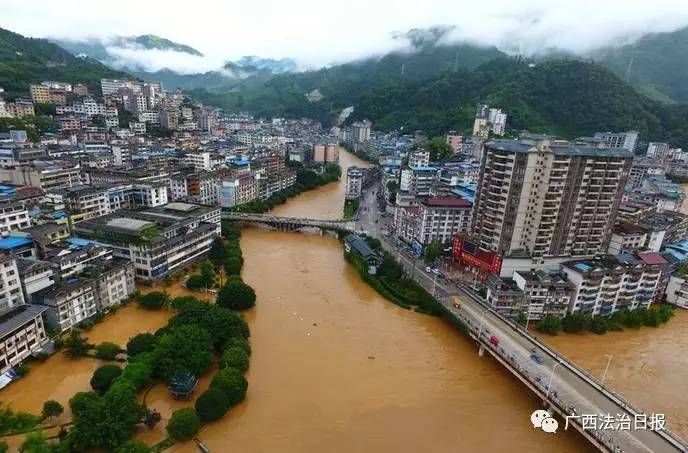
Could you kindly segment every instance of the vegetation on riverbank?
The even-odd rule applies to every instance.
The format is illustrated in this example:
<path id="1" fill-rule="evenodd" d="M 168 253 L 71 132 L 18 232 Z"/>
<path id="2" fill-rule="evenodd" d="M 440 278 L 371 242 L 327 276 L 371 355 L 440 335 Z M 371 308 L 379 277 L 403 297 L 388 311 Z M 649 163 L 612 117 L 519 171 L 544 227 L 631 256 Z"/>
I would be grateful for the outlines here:
<path id="1" fill-rule="evenodd" d="M 343 219 L 346 220 L 351 219 L 357 213 L 360 204 L 360 200 L 358 199 L 346 200 L 345 201 L 343 215 Z"/>
<path id="2" fill-rule="evenodd" d="M 73 417 L 56 438 L 46 438 L 40 431 L 48 427 L 45 423 L 62 413 L 60 404 L 47 400 L 41 416 L 6 409 L 0 412 L 0 433 L 29 432 L 22 451 L 58 452 L 81 451 L 95 449 L 119 452 L 139 452 L 158 451 L 141 443 L 129 440 L 141 422 L 152 428 L 160 418 L 155 411 L 138 402 L 137 393 L 157 383 L 169 383 L 173 375 L 180 371 L 189 372 L 197 377 L 208 372 L 215 361 L 221 367 L 213 378 L 209 389 L 199 396 L 194 407 L 185 408 L 186 413 L 191 412 L 199 421 L 198 425 L 181 419 L 185 431 L 193 437 L 203 424 L 221 418 L 233 406 L 244 400 L 248 386 L 244 373 L 248 370 L 250 356 L 249 329 L 243 318 L 236 310 L 255 305 L 255 292 L 241 280 L 239 275 L 232 275 L 223 289 L 240 287 L 241 291 L 229 291 L 222 303 L 210 304 L 191 296 L 178 297 L 171 300 L 167 293 L 155 291 L 135 297 L 141 306 L 152 311 L 168 306 L 175 312 L 166 325 L 153 333 L 142 333 L 130 338 L 125 350 L 110 342 L 92 345 L 75 329 L 63 343 L 63 351 L 67 357 L 94 357 L 112 361 L 118 354 L 126 352 L 128 356 L 125 366 L 113 362 L 103 365 L 95 371 L 91 380 L 92 391 L 79 392 L 70 399 L 69 404 Z M 240 230 L 228 225 L 223 225 L 226 240 L 215 244 L 211 257 L 214 261 L 202 266 L 201 274 L 212 272 L 214 263 L 222 263 L 231 258 L 243 261 L 239 247 Z M 164 444 L 187 438 L 185 433 L 179 434 L 180 416 L 176 411 L 166 428 L 170 437 Z M 246 303 L 245 294 L 249 294 L 250 303 Z M 88 352 L 95 348 L 95 356 Z"/>
<path id="3" fill-rule="evenodd" d="M 391 255 L 384 251 L 379 240 L 368 236 L 363 236 L 370 247 L 382 256 L 382 262 L 378 268 L 376 276 L 368 273 L 368 264 L 354 252 L 344 252 L 345 257 L 357 270 L 363 279 L 383 296 L 402 308 L 413 309 L 418 312 L 430 315 L 437 315 L 439 303 L 423 288 L 411 279 L 406 277 L 402 268 Z"/>
<path id="4" fill-rule="evenodd" d="M 339 146 L 343 148 L 347 151 L 353 154 L 361 159 L 374 164 L 378 164 L 378 160 L 361 150 L 357 150 L 349 144 L 345 142 L 340 142 Z"/>
<path id="5" fill-rule="evenodd" d="M 298 168 L 296 176 L 296 183 L 291 187 L 274 193 L 267 200 L 257 200 L 226 209 L 230 212 L 257 213 L 263 213 L 272 209 L 276 206 L 284 203 L 290 198 L 298 195 L 304 192 L 339 180 L 341 176 L 341 168 L 336 164 L 326 164 L 321 173 L 305 168 Z"/>
<path id="6" fill-rule="evenodd" d="M 562 318 L 552 315 L 544 316 L 537 324 L 537 330 L 552 335 L 556 335 L 562 330 L 567 333 L 577 333 L 585 330 L 589 330 L 599 335 L 604 334 L 609 331 L 621 331 L 625 327 L 637 329 L 643 326 L 657 327 L 662 324 L 668 322 L 674 315 L 674 307 L 664 303 L 658 307 L 654 306 L 648 309 L 640 308 L 631 310 L 627 309 L 619 310 L 609 317 L 585 315 L 579 313 L 569 314 Z M 525 316 L 520 316 L 517 320 L 520 324 L 525 324 Z"/>

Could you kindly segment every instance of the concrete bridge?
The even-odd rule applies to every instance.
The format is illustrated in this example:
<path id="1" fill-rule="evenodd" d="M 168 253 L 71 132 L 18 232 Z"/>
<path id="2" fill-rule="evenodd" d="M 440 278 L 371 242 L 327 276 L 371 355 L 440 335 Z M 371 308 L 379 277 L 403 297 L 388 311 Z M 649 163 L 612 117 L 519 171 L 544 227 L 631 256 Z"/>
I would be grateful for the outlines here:
<path id="1" fill-rule="evenodd" d="M 227 220 L 245 223 L 266 225 L 281 231 L 293 231 L 304 228 L 318 228 L 322 230 L 344 231 L 353 233 L 356 230 L 354 221 L 313 219 L 293 217 L 276 216 L 269 214 L 239 213 L 233 212 L 225 212 L 221 214 L 221 218 Z"/>
<path id="2" fill-rule="evenodd" d="M 688 452 L 688 445 L 665 426 L 654 431 L 648 423 L 647 429 L 637 429 L 636 421 L 650 420 L 652 415 L 636 407 L 598 380 L 515 323 L 496 312 L 467 285 L 461 284 L 457 287 L 438 280 L 435 275 L 416 268 L 411 258 L 398 251 L 383 237 L 382 245 L 399 259 L 407 273 L 436 297 L 453 317 L 461 321 L 468 329 L 468 335 L 478 344 L 478 354 L 483 356 L 486 352 L 515 376 L 543 402 L 543 408 L 560 416 L 560 424 L 557 432 L 564 430 L 567 417 L 569 424 L 568 429 L 575 429 L 600 451 L 617 453 L 626 452 Z M 601 426 L 600 420 L 607 415 L 612 417 L 614 428 L 610 429 L 607 425 Z M 591 426 L 590 417 L 584 426 L 583 415 L 595 416 L 597 425 Z M 524 414 L 524 423 L 530 423 L 530 414 Z M 630 420 L 629 425 L 621 425 L 618 420 Z M 534 350 L 539 357 L 536 362 L 531 356 Z M 458 308 L 454 305 L 455 297 L 461 301 Z"/>

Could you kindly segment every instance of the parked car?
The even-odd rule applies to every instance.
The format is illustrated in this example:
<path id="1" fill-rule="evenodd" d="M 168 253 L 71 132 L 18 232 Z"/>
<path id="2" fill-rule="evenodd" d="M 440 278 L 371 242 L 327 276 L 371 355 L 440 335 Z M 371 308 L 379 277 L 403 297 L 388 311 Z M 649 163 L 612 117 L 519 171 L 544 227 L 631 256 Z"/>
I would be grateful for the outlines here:
<path id="1" fill-rule="evenodd" d="M 544 359 L 541 355 L 536 352 L 532 352 L 534 353 L 531 353 L 530 358 L 534 361 L 539 364 L 543 364 L 544 363 Z"/>
<path id="2" fill-rule="evenodd" d="M 498 347 L 500 342 L 500 341 L 495 335 L 491 336 L 489 340 L 491 344 L 492 344 L 496 347 Z"/>
<path id="3" fill-rule="evenodd" d="M 439 276 L 441 273 L 438 268 L 433 268 L 431 269 L 434 274 Z"/>
<path id="4" fill-rule="evenodd" d="M 426 266 L 425 270 L 427 271 L 425 272 L 432 273 L 433 271 L 433 269 L 431 267 L 427 266 Z"/>

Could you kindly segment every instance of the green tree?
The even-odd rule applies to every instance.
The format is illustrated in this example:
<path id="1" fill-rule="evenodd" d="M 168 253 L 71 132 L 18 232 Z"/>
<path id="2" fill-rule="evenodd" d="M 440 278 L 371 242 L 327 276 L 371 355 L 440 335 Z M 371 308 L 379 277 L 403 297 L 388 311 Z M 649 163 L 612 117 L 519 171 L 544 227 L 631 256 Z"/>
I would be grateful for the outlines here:
<path id="1" fill-rule="evenodd" d="M 246 284 L 240 278 L 231 278 L 224 285 L 219 292 L 216 303 L 220 306 L 234 310 L 244 310 L 255 306 L 256 294 L 252 287 Z"/>
<path id="2" fill-rule="evenodd" d="M 115 453 L 149 453 L 153 450 L 144 443 L 137 441 L 131 440 L 126 442 L 120 446 L 115 450 Z"/>
<path id="3" fill-rule="evenodd" d="M 150 381 L 152 374 L 152 367 L 148 361 L 137 361 L 135 362 L 131 362 L 123 369 L 122 373 L 118 379 L 120 380 L 124 380 L 132 384 L 136 390 L 139 390 L 146 386 Z"/>
<path id="4" fill-rule="evenodd" d="M 245 350 L 239 347 L 235 346 L 230 347 L 226 348 L 221 357 L 220 365 L 222 368 L 227 367 L 231 367 L 236 369 L 242 372 L 246 372 L 249 366 L 249 357 Z"/>
<path id="5" fill-rule="evenodd" d="M 660 306 L 659 311 L 660 319 L 662 323 L 668 322 L 674 315 L 674 306 L 668 304 L 664 304 Z"/>
<path id="6" fill-rule="evenodd" d="M 205 278 L 200 274 L 193 274 L 189 276 L 186 282 L 186 287 L 191 290 L 196 290 L 203 289 L 207 288 L 207 282 Z"/>
<path id="7" fill-rule="evenodd" d="M 433 137 L 429 142 L 427 146 L 430 153 L 430 162 L 437 162 L 453 155 L 453 150 L 449 144 L 441 137 Z"/>
<path id="8" fill-rule="evenodd" d="M 212 363 L 213 355 L 213 347 L 211 335 L 204 329 L 196 325 L 183 325 L 173 329 L 160 337 L 152 354 L 154 376 L 167 380 L 178 370 L 187 370 L 197 376 L 203 375 L 209 369 Z"/>
<path id="9" fill-rule="evenodd" d="M 248 386 L 248 382 L 243 373 L 234 368 L 228 367 L 221 369 L 216 373 L 211 382 L 210 387 L 219 389 L 226 394 L 231 405 L 237 404 L 245 399 Z"/>
<path id="10" fill-rule="evenodd" d="M 168 325 L 173 328 L 185 325 L 195 325 L 200 326 L 208 332 L 211 336 L 213 344 L 217 350 L 221 350 L 230 339 L 235 337 L 246 338 L 249 336 L 249 331 L 248 326 L 243 318 L 236 313 L 228 309 L 215 305 L 211 305 L 200 301 L 192 302 L 185 302 L 184 308 L 180 310 L 177 315 L 170 319 Z"/>
<path id="11" fill-rule="evenodd" d="M 515 322 L 523 326 L 525 326 L 527 322 L 527 317 L 525 312 L 521 310 L 521 311 L 518 312 L 516 318 L 515 317 Z"/>
<path id="12" fill-rule="evenodd" d="M 654 327 L 658 327 L 662 323 L 660 314 L 659 310 L 655 309 L 648 309 L 643 311 L 643 321 L 644 325 Z"/>
<path id="13" fill-rule="evenodd" d="M 593 318 L 590 328 L 595 334 L 601 335 L 605 333 L 609 330 L 610 326 L 610 320 L 601 316 L 597 316 Z"/>
<path id="14" fill-rule="evenodd" d="M 209 288 L 213 286 L 215 281 L 215 277 L 214 268 L 212 262 L 208 260 L 204 260 L 200 265 L 200 274 L 204 280 L 204 284 Z"/>
<path id="15" fill-rule="evenodd" d="M 205 422 L 216 421 L 225 415 L 231 405 L 228 397 L 222 390 L 212 387 L 210 387 L 198 397 L 195 403 L 195 409 L 201 420 Z"/>
<path id="16" fill-rule="evenodd" d="M 247 338 L 240 336 L 236 336 L 229 338 L 225 345 L 227 348 L 232 347 L 237 347 L 243 349 L 245 353 L 249 356 L 251 355 L 252 351 L 250 344 Z"/>
<path id="17" fill-rule="evenodd" d="M 546 315 L 538 322 L 537 327 L 541 332 L 547 333 L 551 335 L 556 335 L 561 329 L 561 320 L 559 317 L 552 315 Z"/>
<path id="18" fill-rule="evenodd" d="M 638 309 L 628 311 L 626 316 L 624 320 L 624 324 L 629 327 L 634 328 L 638 328 L 642 326 L 644 319 L 642 314 Z"/>
<path id="19" fill-rule="evenodd" d="M 99 397 L 96 393 L 92 392 L 78 392 L 70 398 L 69 402 L 69 406 L 72 412 L 73 416 L 76 416 L 82 412 L 89 409 L 99 401 Z"/>
<path id="20" fill-rule="evenodd" d="M 586 316 L 580 313 L 574 313 L 572 314 L 567 314 L 562 320 L 562 328 L 564 332 L 569 333 L 576 333 L 581 331 L 588 326 Z"/>
<path id="21" fill-rule="evenodd" d="M 431 263 L 435 261 L 441 255 L 442 251 L 442 246 L 437 243 L 431 243 L 426 246 L 424 252 L 424 258 L 426 262 Z"/>
<path id="22" fill-rule="evenodd" d="M 236 275 L 240 274 L 242 266 L 241 260 L 235 256 L 230 256 L 224 260 L 223 264 L 225 271 L 228 275 Z"/>
<path id="23" fill-rule="evenodd" d="M 168 294 L 161 292 L 155 291 L 139 296 L 138 301 L 139 305 L 144 308 L 154 310 L 162 308 L 168 301 Z"/>
<path id="24" fill-rule="evenodd" d="M 127 354 L 131 357 L 143 353 L 147 352 L 151 352 L 154 348 L 157 340 L 153 334 L 149 333 L 139 333 L 129 339 L 126 346 Z"/>
<path id="25" fill-rule="evenodd" d="M 101 394 L 106 393 L 114 382 L 116 378 L 122 374 L 122 370 L 119 366 L 112 364 L 104 365 L 96 369 L 91 379 L 90 384 L 93 390 Z"/>
<path id="26" fill-rule="evenodd" d="M 86 356 L 91 346 L 87 341 L 87 338 L 81 336 L 80 332 L 74 328 L 70 333 L 68 337 L 64 340 L 63 349 L 63 353 L 65 357 L 72 358 L 81 357 Z"/>
<path id="27" fill-rule="evenodd" d="M 209 259 L 216 265 L 221 265 L 228 256 L 227 250 L 225 244 L 221 238 L 216 238 L 213 242 L 209 254 Z"/>
<path id="28" fill-rule="evenodd" d="M 96 351 L 96 358 L 103 360 L 114 360 L 120 351 L 120 347 L 116 344 L 111 342 L 104 342 L 97 345 L 95 349 Z"/>
<path id="29" fill-rule="evenodd" d="M 144 407 L 137 403 L 135 389 L 130 383 L 123 381 L 117 381 L 103 396 L 89 402 L 73 419 L 73 426 L 69 433 L 69 442 L 76 451 L 100 448 L 111 450 L 120 445 L 130 438 L 145 413 Z"/>
<path id="30" fill-rule="evenodd" d="M 167 434 L 174 440 L 179 441 L 189 440 L 197 434 L 201 427 L 202 422 L 195 410 L 190 408 L 182 408 L 175 411 L 172 415 L 166 427 Z"/>
<path id="31" fill-rule="evenodd" d="M 42 411 L 42 415 L 44 419 L 49 419 L 60 416 L 64 410 L 63 406 L 58 402 L 54 400 L 49 400 L 44 402 Z"/>
<path id="32" fill-rule="evenodd" d="M 20 446 L 19 451 L 23 453 L 51 453 L 52 451 L 51 447 L 42 431 L 36 431 L 28 433 L 25 439 Z"/>

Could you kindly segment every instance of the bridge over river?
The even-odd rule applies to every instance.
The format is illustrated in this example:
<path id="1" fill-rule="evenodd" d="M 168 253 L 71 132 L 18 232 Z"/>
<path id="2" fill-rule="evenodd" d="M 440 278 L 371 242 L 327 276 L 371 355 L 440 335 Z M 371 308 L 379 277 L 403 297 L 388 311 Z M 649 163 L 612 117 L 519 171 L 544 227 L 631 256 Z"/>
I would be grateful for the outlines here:
<path id="1" fill-rule="evenodd" d="M 548 410 L 557 413 L 563 421 L 569 416 L 569 429 L 576 429 L 591 443 L 601 451 L 610 452 L 688 452 L 688 447 L 684 441 L 667 429 L 633 429 L 637 420 L 649 419 L 650 415 L 635 407 L 621 396 L 549 347 L 518 325 L 496 312 L 468 287 L 451 285 L 437 280 L 436 276 L 419 269 L 414 259 L 402 253 L 385 237 L 381 236 L 383 247 L 398 258 L 408 274 L 437 297 L 450 314 L 468 327 L 468 334 L 478 345 L 478 351 L 481 356 L 487 352 L 537 396 Z M 307 227 L 352 232 L 359 231 L 363 225 L 354 221 L 328 220 L 276 216 L 268 214 L 223 213 L 221 218 L 239 222 L 268 225 L 283 231 L 292 231 Z M 613 425 L 618 427 L 618 420 L 630 420 L 630 430 L 602 428 L 598 421 L 595 427 L 583 424 L 583 415 L 594 416 L 599 420 L 610 415 L 614 421 Z M 541 358 L 538 363 L 531 356 L 534 350 Z M 454 305 L 455 296 L 461 300 L 460 309 Z M 498 338 L 498 344 L 492 344 L 491 337 Z"/>
<path id="2" fill-rule="evenodd" d="M 339 231 L 354 232 L 356 225 L 354 221 L 338 220 L 327 220 L 292 217 L 278 216 L 267 214 L 243 213 L 232 212 L 226 213 L 221 214 L 222 219 L 245 223 L 260 224 L 269 226 L 281 231 L 292 231 L 304 228 L 319 228 L 322 230 L 332 230 Z"/>
<path id="3" fill-rule="evenodd" d="M 413 258 L 401 253 L 386 238 L 382 238 L 383 247 L 396 256 L 408 274 L 435 296 L 451 315 L 468 327 L 468 334 L 478 345 L 478 352 L 481 356 L 487 352 L 543 401 L 545 408 L 560 415 L 562 421 L 569 415 L 569 429 L 575 429 L 602 452 L 687 452 L 688 447 L 684 441 L 667 429 L 651 430 L 649 423 L 646 429 L 634 429 L 636 421 L 649 420 L 651 415 L 634 406 L 624 398 L 532 335 L 520 326 L 496 312 L 468 286 L 463 284 L 454 285 L 439 281 L 435 275 L 426 272 L 414 262 Z M 630 430 L 612 429 L 600 425 L 601 416 L 613 416 L 613 426 L 618 426 L 618 420 L 630 420 Z M 583 414 L 596 416 L 596 426 L 592 427 L 590 423 L 583 425 Z M 534 350 L 541 358 L 539 364 L 531 356 Z M 454 305 L 455 297 L 461 300 L 458 308 Z M 496 337 L 497 341 L 491 342 L 491 337 Z M 560 425 L 558 430 L 563 430 L 565 426 Z"/>

